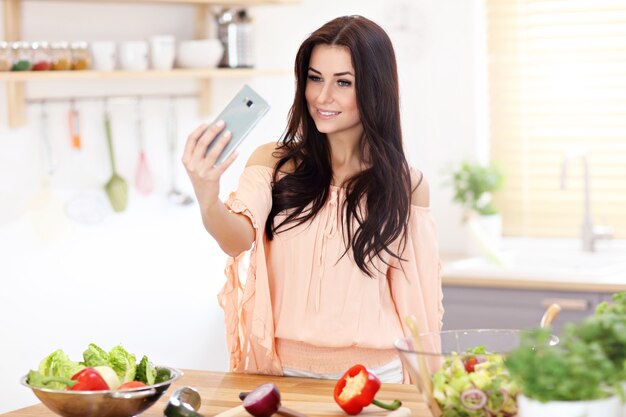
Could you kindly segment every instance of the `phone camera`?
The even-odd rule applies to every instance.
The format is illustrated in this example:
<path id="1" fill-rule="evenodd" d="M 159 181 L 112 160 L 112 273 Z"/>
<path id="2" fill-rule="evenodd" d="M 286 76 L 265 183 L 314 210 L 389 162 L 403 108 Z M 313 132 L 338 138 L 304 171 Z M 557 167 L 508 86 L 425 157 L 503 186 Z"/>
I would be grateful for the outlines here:
<path id="1" fill-rule="evenodd" d="M 246 106 L 248 107 L 252 107 L 253 103 L 253 101 L 251 99 L 247 98 L 244 101 Z"/>

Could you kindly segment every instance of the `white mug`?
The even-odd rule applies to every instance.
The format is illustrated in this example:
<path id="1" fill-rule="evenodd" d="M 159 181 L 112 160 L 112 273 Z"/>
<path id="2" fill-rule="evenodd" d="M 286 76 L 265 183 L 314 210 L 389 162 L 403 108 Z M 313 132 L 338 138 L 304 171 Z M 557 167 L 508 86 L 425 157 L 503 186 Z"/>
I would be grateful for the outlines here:
<path id="1" fill-rule="evenodd" d="M 119 55 L 120 67 L 125 70 L 129 70 L 138 71 L 147 70 L 148 66 L 148 43 L 145 41 L 125 41 L 119 43 Z"/>
<path id="2" fill-rule="evenodd" d="M 150 37 L 150 67 L 157 70 L 168 70 L 173 68 L 174 61 L 176 53 L 176 40 L 174 36 L 168 35 L 159 35 Z"/>
<path id="3" fill-rule="evenodd" d="M 91 42 L 90 47 L 93 63 L 93 69 L 103 71 L 111 71 L 115 69 L 117 57 L 116 56 L 116 44 L 112 41 L 94 41 L 96 42 Z"/>

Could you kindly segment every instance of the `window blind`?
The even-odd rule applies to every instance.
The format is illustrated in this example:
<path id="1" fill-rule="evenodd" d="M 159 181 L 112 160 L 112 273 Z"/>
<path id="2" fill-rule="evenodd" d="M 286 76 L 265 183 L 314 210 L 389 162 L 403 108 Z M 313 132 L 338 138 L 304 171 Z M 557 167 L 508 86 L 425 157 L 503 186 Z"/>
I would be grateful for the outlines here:
<path id="1" fill-rule="evenodd" d="M 489 86 L 490 140 L 491 158 L 505 173 L 506 186 L 493 197 L 503 216 L 503 234 L 510 236 L 555 237 L 579 237 L 584 211 L 584 157 L 587 161 L 590 190 L 590 206 L 594 223 L 613 226 L 616 237 L 626 238 L 626 0 L 486 0 Z M 563 162 L 568 160 L 564 188 L 561 184 Z"/>

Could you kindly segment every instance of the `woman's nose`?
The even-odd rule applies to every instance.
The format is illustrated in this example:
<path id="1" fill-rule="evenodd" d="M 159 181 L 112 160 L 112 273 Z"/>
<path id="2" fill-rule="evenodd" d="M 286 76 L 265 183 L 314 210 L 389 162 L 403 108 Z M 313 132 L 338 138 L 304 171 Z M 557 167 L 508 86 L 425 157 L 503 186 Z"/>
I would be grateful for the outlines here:
<path id="1" fill-rule="evenodd" d="M 326 84 L 322 86 L 318 96 L 318 101 L 321 103 L 327 103 L 332 102 L 332 95 L 331 86 L 327 84 Z"/>

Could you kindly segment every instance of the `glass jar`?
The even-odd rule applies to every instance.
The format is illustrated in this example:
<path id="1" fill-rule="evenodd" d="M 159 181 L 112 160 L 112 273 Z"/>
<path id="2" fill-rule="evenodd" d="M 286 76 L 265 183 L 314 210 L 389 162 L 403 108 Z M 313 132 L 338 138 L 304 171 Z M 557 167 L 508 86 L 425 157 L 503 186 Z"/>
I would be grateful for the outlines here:
<path id="1" fill-rule="evenodd" d="M 11 70 L 12 64 L 12 51 L 9 43 L 4 41 L 0 41 L 0 71 L 7 71 Z"/>
<path id="2" fill-rule="evenodd" d="M 11 44 L 13 60 L 11 71 L 27 71 L 31 70 L 32 66 L 32 49 L 30 43 L 23 41 L 18 41 Z"/>
<path id="3" fill-rule="evenodd" d="M 71 70 L 85 70 L 91 68 L 91 56 L 89 51 L 87 42 L 73 42 L 71 45 L 72 63 Z"/>
<path id="4" fill-rule="evenodd" d="M 53 42 L 50 46 L 51 57 L 52 59 L 52 63 L 51 70 L 71 70 L 71 63 L 72 57 L 68 42 Z"/>
<path id="5" fill-rule="evenodd" d="M 52 59 L 48 42 L 33 42 L 32 47 L 32 71 L 47 71 L 51 69 L 52 65 Z"/>

